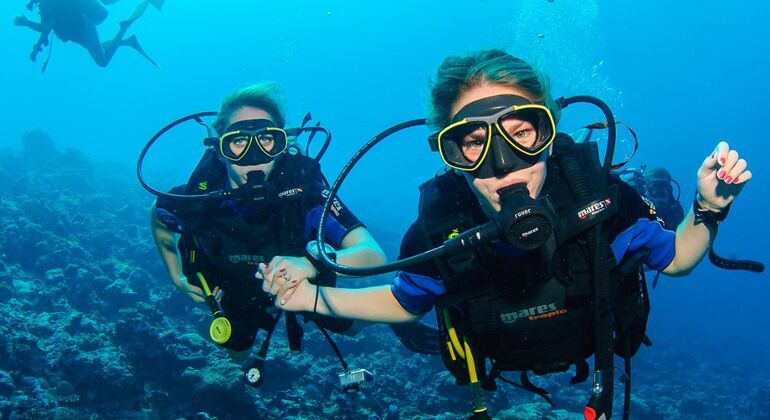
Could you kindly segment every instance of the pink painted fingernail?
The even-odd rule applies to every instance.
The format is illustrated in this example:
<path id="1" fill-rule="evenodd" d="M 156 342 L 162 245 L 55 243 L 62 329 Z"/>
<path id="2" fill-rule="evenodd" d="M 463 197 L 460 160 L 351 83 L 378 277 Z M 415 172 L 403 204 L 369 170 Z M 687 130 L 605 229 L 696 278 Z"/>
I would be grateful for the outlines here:
<path id="1" fill-rule="evenodd" d="M 298 281 L 297 279 L 293 279 L 289 282 L 292 284 L 294 284 L 298 282 Z"/>
<path id="2" fill-rule="evenodd" d="M 723 179 L 725 174 L 725 171 L 723 170 L 718 172 L 718 177 L 719 179 Z"/>
<path id="3" fill-rule="evenodd" d="M 732 181 L 735 183 L 737 183 L 739 181 L 739 177 L 737 177 Z"/>
<path id="4" fill-rule="evenodd" d="M 725 183 L 730 184 L 732 180 L 732 177 L 728 176 L 724 179 Z"/>
<path id="5" fill-rule="evenodd" d="M 286 273 L 287 271 L 285 267 L 280 270 L 279 271 L 280 274 L 282 275 Z"/>
<path id="6" fill-rule="evenodd" d="M 726 160 L 724 157 L 723 157 L 719 159 L 721 164 L 725 164 Z"/>

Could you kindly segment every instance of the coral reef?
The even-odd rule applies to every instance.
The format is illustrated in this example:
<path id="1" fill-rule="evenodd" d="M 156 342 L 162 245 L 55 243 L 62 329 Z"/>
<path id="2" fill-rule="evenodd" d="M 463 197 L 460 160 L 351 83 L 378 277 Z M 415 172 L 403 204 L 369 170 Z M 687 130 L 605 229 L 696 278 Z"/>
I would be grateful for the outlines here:
<path id="1" fill-rule="evenodd" d="M 0 416 L 5 419 L 138 418 L 235 419 L 243 418 L 292 419 L 350 418 L 361 419 L 455 419 L 469 416 L 468 388 L 458 387 L 437 358 L 406 352 L 385 325 L 371 325 L 354 338 L 335 337 L 351 368 L 368 368 L 376 377 L 358 393 L 344 393 L 336 386 L 340 364 L 318 330 L 305 323 L 305 348 L 301 354 L 290 353 L 282 328 L 276 332 L 265 369 L 266 381 L 259 391 L 244 385 L 242 369 L 208 339 L 207 329 L 210 318 L 206 311 L 175 292 L 159 260 L 148 228 L 148 213 L 153 199 L 140 189 L 129 170 L 112 163 L 94 163 L 75 150 L 58 151 L 49 135 L 36 130 L 22 140 L 24 151 L 0 150 L 0 218 L 0 310 L 6 317 L 0 325 Z M 637 419 L 762 418 L 770 412 L 768 376 L 738 377 L 735 365 L 714 366 L 687 354 L 687 348 L 643 349 L 636 367 L 632 413 Z M 588 385 L 568 386 L 569 373 L 533 380 L 551 392 L 557 405 L 554 409 L 538 397 L 499 382 L 500 389 L 486 397 L 496 418 L 546 420 L 578 419 L 589 393 Z M 387 238 L 388 243 L 398 244 L 397 238 Z M 622 386 L 615 392 L 620 403 Z M 35 159 L 27 159 L 33 148 Z"/>

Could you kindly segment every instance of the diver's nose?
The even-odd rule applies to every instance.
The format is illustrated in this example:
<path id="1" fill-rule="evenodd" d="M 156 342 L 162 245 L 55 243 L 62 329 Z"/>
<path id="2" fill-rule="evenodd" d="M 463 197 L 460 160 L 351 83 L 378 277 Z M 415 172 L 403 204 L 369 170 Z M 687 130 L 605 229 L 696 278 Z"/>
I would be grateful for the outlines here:
<path id="1" fill-rule="evenodd" d="M 515 158 L 515 154 L 512 149 L 502 137 L 498 134 L 494 134 L 490 145 L 493 159 L 493 168 L 495 176 L 502 176 L 514 171 L 516 159 Z"/>

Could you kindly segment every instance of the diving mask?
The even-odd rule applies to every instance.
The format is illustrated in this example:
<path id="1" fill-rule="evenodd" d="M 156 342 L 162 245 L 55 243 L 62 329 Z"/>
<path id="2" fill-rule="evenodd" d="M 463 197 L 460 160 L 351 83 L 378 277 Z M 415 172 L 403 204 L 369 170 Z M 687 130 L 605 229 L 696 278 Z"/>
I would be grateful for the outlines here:
<path id="1" fill-rule="evenodd" d="M 229 126 L 224 134 L 219 137 L 219 146 L 221 155 L 236 165 L 245 166 L 264 164 L 269 162 L 286 150 L 288 144 L 286 131 L 276 126 L 272 121 L 264 119 L 256 119 L 239 121 Z"/>
<path id="2" fill-rule="evenodd" d="M 532 166 L 542 158 L 542 152 L 550 146 L 556 136 L 556 126 L 550 110 L 542 105 L 534 104 L 525 98 L 515 95 L 497 95 L 469 103 L 457 112 L 451 124 L 428 139 L 433 151 L 438 151 L 446 164 L 454 169 L 470 172 L 477 178 L 489 178 Z M 492 159 L 486 159 L 491 150 Z"/>

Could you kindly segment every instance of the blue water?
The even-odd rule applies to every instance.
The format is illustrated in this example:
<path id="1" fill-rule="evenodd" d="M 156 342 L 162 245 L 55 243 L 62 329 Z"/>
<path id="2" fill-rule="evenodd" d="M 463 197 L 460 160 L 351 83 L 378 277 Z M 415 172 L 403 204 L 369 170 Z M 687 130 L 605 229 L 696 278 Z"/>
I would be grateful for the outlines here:
<path id="1" fill-rule="evenodd" d="M 332 179 L 361 144 L 393 123 L 424 116 L 431 76 L 444 56 L 497 46 L 538 65 L 551 78 L 555 95 L 595 94 L 611 105 L 618 118 L 635 128 L 642 145 L 632 164 L 664 165 L 683 186 L 682 201 L 687 208 L 693 197 L 697 167 L 719 140 L 725 139 L 745 157 L 754 176 L 733 207 L 731 216 L 721 227 L 716 247 L 726 256 L 767 260 L 770 225 L 766 221 L 768 174 L 763 165 L 770 160 L 766 129 L 770 88 L 765 75 L 770 64 L 766 19 L 770 14 L 770 3 L 757 1 L 713 2 L 691 1 L 579 1 L 562 0 L 389 2 L 381 3 L 345 1 L 304 2 L 296 0 L 281 2 L 167 0 L 162 12 L 152 8 L 130 29 L 161 68 L 155 68 L 130 49 L 120 49 L 107 69 L 97 67 L 81 47 L 55 39 L 47 72 L 39 72 L 47 50 L 33 64 L 27 58 L 37 35 L 11 24 L 12 17 L 25 12 L 23 1 L 0 3 L 0 56 L 3 62 L 0 80 L 2 148 L 20 149 L 22 134 L 39 127 L 50 134 L 59 150 L 73 148 L 125 178 L 127 185 L 135 186 L 131 171 L 146 140 L 166 123 L 192 112 L 216 109 L 225 94 L 253 81 L 274 80 L 285 89 L 289 123 L 298 124 L 307 111 L 335 134 L 322 166 Z M 651 363 L 662 383 L 698 366 L 705 374 L 680 392 L 705 392 L 704 400 L 745 394 L 740 379 L 768 384 L 767 331 L 770 315 L 768 275 L 721 271 L 704 262 L 685 279 L 663 279 L 652 295 L 652 313 L 648 333 L 656 344 L 641 356 L 655 361 L 655 351 L 678 359 Z M 375 149 L 361 162 L 341 192 L 344 200 L 368 226 L 398 238 L 416 215 L 417 186 L 441 168 L 441 160 L 426 147 L 426 129 L 414 129 Z M 202 151 L 202 133 L 194 127 L 169 137 L 148 163 L 147 176 L 165 188 L 183 182 Z M 118 21 L 130 13 L 135 4 L 124 0 L 110 7 L 110 17 L 99 28 L 103 40 L 113 36 Z M 568 131 L 592 116 L 566 110 L 564 129 Z M 735 383 L 713 384 L 707 365 L 734 379 Z M 151 196 L 141 195 L 141 211 L 149 211 Z M 643 362 L 636 375 L 644 382 Z M 169 281 L 159 275 L 155 284 Z M 35 160 L 34 153 L 21 158 Z M 12 254 L 4 262 L 14 264 Z"/>

